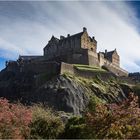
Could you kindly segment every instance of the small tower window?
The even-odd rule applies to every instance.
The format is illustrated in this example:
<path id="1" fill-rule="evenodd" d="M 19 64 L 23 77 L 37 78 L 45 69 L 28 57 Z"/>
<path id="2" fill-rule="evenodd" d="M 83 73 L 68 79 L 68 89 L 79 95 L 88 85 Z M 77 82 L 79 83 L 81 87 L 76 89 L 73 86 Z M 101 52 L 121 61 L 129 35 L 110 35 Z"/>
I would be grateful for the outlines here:
<path id="1" fill-rule="evenodd" d="M 93 48 L 91 48 L 91 51 L 93 51 Z"/>

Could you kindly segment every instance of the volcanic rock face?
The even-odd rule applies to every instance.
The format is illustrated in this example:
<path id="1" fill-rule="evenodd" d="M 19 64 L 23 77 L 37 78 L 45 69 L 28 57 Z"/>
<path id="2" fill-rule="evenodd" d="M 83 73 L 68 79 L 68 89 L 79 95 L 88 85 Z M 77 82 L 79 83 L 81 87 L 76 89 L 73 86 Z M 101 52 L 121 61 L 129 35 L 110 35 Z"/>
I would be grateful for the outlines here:
<path id="1" fill-rule="evenodd" d="M 84 93 L 86 93 L 86 89 L 81 85 L 77 83 L 77 82 L 72 79 L 68 79 L 62 76 L 60 76 L 48 82 L 43 85 L 36 91 L 36 95 L 37 95 L 39 100 L 45 102 L 46 102 L 50 105 L 59 110 L 62 110 L 68 112 L 72 112 L 75 114 L 80 114 L 85 108 L 88 103 L 89 99 L 89 97 Z M 35 101 L 37 99 L 36 97 Z"/>
<path id="2" fill-rule="evenodd" d="M 54 108 L 55 110 L 68 112 L 72 113 L 76 115 L 81 114 L 83 110 L 84 111 L 88 104 L 92 96 L 100 99 L 104 102 L 117 102 L 117 103 L 127 98 L 128 94 L 132 91 L 131 88 L 130 89 L 128 85 L 122 85 L 118 84 L 115 80 L 102 81 L 100 78 L 96 78 L 92 80 L 86 79 L 80 77 L 76 77 L 72 75 L 66 74 L 57 76 L 50 79 L 46 79 L 45 75 L 34 75 L 36 74 L 30 72 L 26 73 L 15 72 L 3 70 L 0 74 L 0 97 L 4 97 L 12 101 L 16 101 L 19 100 L 24 103 L 31 105 L 33 103 L 43 103 L 49 106 Z"/>

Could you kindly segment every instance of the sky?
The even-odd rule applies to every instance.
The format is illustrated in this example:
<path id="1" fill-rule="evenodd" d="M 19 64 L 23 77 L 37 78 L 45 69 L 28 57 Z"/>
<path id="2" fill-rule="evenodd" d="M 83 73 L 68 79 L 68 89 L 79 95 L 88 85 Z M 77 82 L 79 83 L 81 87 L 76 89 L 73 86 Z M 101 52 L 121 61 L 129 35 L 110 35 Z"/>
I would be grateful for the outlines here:
<path id="1" fill-rule="evenodd" d="M 97 43 L 98 51 L 103 51 L 106 49 L 109 51 L 113 50 L 116 48 L 120 56 L 121 62 L 121 67 L 122 67 L 130 72 L 140 72 L 140 2 L 114 1 L 50 1 L 14 1 L 16 2 L 8 1 L 0 1 L 0 70 L 4 68 L 6 60 L 17 60 L 19 55 L 43 55 L 43 49 L 48 42 L 52 35 L 53 35 L 59 38 L 61 34 L 62 35 L 67 36 L 67 34 L 74 34 L 82 31 L 82 27 L 86 27 L 89 35 L 91 36 L 95 36 Z"/>

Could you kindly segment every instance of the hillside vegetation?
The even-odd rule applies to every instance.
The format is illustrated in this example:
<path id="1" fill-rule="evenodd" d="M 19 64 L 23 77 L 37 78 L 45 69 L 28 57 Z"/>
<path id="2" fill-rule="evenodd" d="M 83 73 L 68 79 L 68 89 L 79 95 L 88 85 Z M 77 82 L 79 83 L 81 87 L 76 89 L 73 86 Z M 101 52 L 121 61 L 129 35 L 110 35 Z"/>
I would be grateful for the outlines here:
<path id="1" fill-rule="evenodd" d="M 81 114 L 86 107 L 89 102 L 90 98 L 94 96 L 95 97 L 99 99 L 103 102 L 110 103 L 118 103 L 125 99 L 127 99 L 128 95 L 132 91 L 131 87 L 127 84 L 122 83 L 114 77 L 109 78 L 106 80 L 102 80 L 102 77 L 97 75 L 95 78 L 91 79 L 84 78 L 66 73 L 62 75 L 59 75 L 55 77 L 51 77 L 44 74 L 39 75 L 35 76 L 30 72 L 26 73 L 16 73 L 4 71 L 0 74 L 0 96 L 8 99 L 11 101 L 15 101 L 19 100 L 23 103 L 28 105 L 32 105 L 34 103 L 42 103 L 54 108 L 55 110 L 62 111 L 78 115 Z M 99 69 L 95 67 L 91 69 Z M 82 66 L 80 65 L 80 67 L 84 67 Z"/>
<path id="2" fill-rule="evenodd" d="M 59 113 L 54 111 L 49 108 L 45 108 L 41 105 L 36 105 L 28 107 L 18 103 L 16 104 L 10 103 L 5 99 L 0 99 L 0 138 L 3 139 L 58 139 L 56 138 L 63 139 L 94 139 L 131 139 L 140 138 L 140 109 L 138 106 L 137 97 L 130 93 L 128 99 L 119 104 L 112 103 L 108 104 L 103 102 L 95 97 L 91 98 L 90 101 L 84 111 L 82 116 L 70 116 L 65 122 L 61 112 Z"/>
<path id="3" fill-rule="evenodd" d="M 140 138 L 140 111 L 139 107 L 138 98 L 134 94 L 139 95 L 140 88 L 139 84 L 135 85 L 130 85 L 124 80 L 119 80 L 119 78 L 113 77 L 108 78 L 103 80 L 102 76 L 98 73 L 96 77 L 90 79 L 77 76 L 67 73 L 53 77 L 49 76 L 44 73 L 43 74 L 35 75 L 31 72 L 23 73 L 15 73 L 11 71 L 2 71 L 0 74 L 0 96 L 4 98 L 0 98 L 0 139 L 57 139 L 55 138 L 64 139 L 69 139 L 67 138 L 76 139 L 74 138 L 83 139 L 87 138 L 92 139 L 109 139 L 107 138 L 116 139 L 129 139 Z M 82 70 L 96 71 L 100 73 L 100 71 L 105 72 L 106 71 L 97 67 L 87 67 L 84 65 L 74 65 L 78 68 Z"/>

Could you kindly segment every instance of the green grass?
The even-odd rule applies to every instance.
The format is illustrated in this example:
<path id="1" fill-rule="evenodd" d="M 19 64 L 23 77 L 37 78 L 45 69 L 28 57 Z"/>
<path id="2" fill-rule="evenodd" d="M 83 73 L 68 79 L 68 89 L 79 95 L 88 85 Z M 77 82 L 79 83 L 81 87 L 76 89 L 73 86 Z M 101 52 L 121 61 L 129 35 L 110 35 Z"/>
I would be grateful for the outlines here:
<path id="1" fill-rule="evenodd" d="M 99 67 L 86 65 L 74 64 L 74 67 L 79 70 L 86 71 L 99 72 L 107 72 L 107 71 Z"/>

